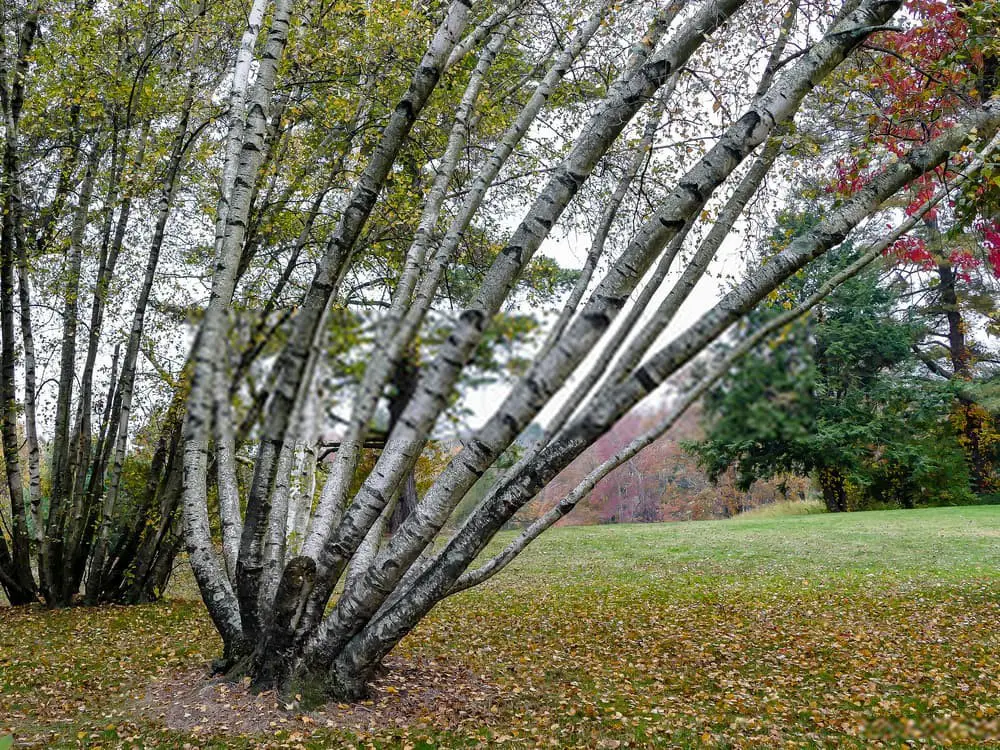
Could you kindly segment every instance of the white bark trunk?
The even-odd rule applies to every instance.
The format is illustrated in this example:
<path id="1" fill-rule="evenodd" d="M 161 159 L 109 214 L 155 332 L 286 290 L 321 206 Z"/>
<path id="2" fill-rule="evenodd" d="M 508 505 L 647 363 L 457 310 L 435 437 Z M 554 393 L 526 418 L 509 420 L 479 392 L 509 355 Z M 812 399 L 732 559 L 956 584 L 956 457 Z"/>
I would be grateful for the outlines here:
<path id="1" fill-rule="evenodd" d="M 17 238 L 18 252 L 18 274 L 19 310 L 24 357 L 25 385 L 24 410 L 25 414 L 25 433 L 29 479 L 29 516 L 31 521 L 33 542 L 40 547 L 43 539 L 43 520 L 41 512 L 41 487 L 40 452 L 37 428 L 36 401 L 37 390 L 36 365 L 31 308 L 31 297 L 26 254 L 22 238 Z"/>
<path id="2" fill-rule="evenodd" d="M 94 603 L 99 593 L 98 587 L 104 572 L 114 513 L 120 491 L 127 444 L 138 357 L 144 331 L 146 311 L 155 281 L 167 223 L 173 202 L 177 179 L 182 167 L 188 132 L 188 124 L 194 97 L 196 77 L 192 74 L 189 80 L 187 94 L 181 110 L 156 211 L 154 227 L 141 285 L 133 314 L 114 405 L 119 410 L 114 421 L 115 428 L 113 458 L 108 489 L 104 497 L 99 518 L 88 583 L 88 598 Z M 89 410 L 89 398 L 80 405 L 82 410 Z M 95 312 L 94 323 L 102 317 Z M 96 345 L 88 355 L 96 355 Z"/>
<path id="3" fill-rule="evenodd" d="M 243 527 L 243 522 L 236 466 L 236 449 L 229 379 L 224 376 L 226 369 L 221 369 L 216 377 L 214 422 L 216 445 L 216 469 L 223 557 L 230 582 L 235 584 L 236 568 Z"/>
<path id="4" fill-rule="evenodd" d="M 247 18 L 247 25 L 242 36 L 233 71 L 227 116 L 228 124 L 219 199 L 216 216 L 216 257 L 220 256 L 227 226 L 227 217 L 237 172 L 243 140 L 243 133 L 246 125 L 247 99 L 250 72 L 254 58 L 254 49 L 259 36 L 268 0 L 253 0 Z"/>
<path id="5" fill-rule="evenodd" d="M 299 310 L 291 336 L 277 362 L 277 378 L 266 420 L 247 507 L 245 532 L 241 547 L 240 603 L 245 628 L 254 634 L 260 631 L 262 620 L 256 605 L 259 588 L 262 546 L 275 479 L 276 462 L 284 444 L 292 416 L 306 382 L 309 354 L 313 350 L 331 299 L 335 295 L 352 256 L 355 244 L 374 206 L 386 178 L 412 127 L 436 86 L 447 58 L 467 24 L 469 6 L 467 1 L 451 2 L 444 20 L 438 28 L 402 100 L 397 104 L 367 165 L 360 177 L 335 230 L 329 240 L 318 268 Z M 335 504 L 330 504 L 330 512 L 336 514 Z"/>
<path id="6" fill-rule="evenodd" d="M 341 517 L 349 487 L 354 475 L 368 428 L 386 385 L 402 354 L 396 341 L 402 317 L 412 308 L 412 293 L 425 263 L 426 253 L 439 221 L 446 194 L 465 147 L 475 107 L 487 73 L 500 51 L 510 30 L 510 24 L 503 24 L 484 51 L 470 79 L 458 108 L 447 146 L 424 206 L 421 219 L 406 257 L 406 263 L 386 318 L 380 324 L 377 340 L 395 343 L 383 351 L 376 350 L 365 371 L 362 382 L 354 399 L 347 433 L 342 440 L 329 476 L 324 486 L 311 531 L 304 546 L 305 553 L 315 556 L 333 525 L 332 521 Z"/>
<path id="7" fill-rule="evenodd" d="M 95 141 L 90 150 L 72 227 L 66 265 L 63 298 L 63 325 L 60 352 L 60 365 L 52 453 L 52 488 L 50 496 L 50 507 L 42 550 L 43 585 L 47 601 L 54 606 L 67 603 L 76 592 L 68 589 L 67 564 L 72 557 L 67 554 L 67 526 L 79 521 L 73 495 L 75 469 L 70 442 L 70 425 L 73 387 L 75 383 L 77 332 L 79 323 L 79 295 L 84 235 L 87 224 L 99 156 L 99 145 Z"/>
<path id="8" fill-rule="evenodd" d="M 774 91 L 756 103 L 750 113 L 737 122 L 686 176 L 641 230 L 601 283 L 556 348 L 534 365 L 493 416 L 447 466 L 410 518 L 403 524 L 371 569 L 363 594 L 350 590 L 340 599 L 328 628 L 329 645 L 322 647 L 331 653 L 339 648 L 338 638 L 347 638 L 375 612 L 412 563 L 443 526 L 466 492 L 548 401 L 605 334 L 634 289 L 663 247 L 669 248 L 646 288 L 627 316 L 617 338 L 609 342 L 606 355 L 608 359 L 641 314 L 667 272 L 686 233 L 715 188 L 737 167 L 741 160 L 766 139 L 776 124 L 789 120 L 812 85 L 813 78 L 825 75 L 844 56 L 843 44 L 831 43 L 811 57 L 805 56 Z"/>
<path id="9" fill-rule="evenodd" d="M 213 549 L 207 510 L 207 488 L 208 438 L 211 421 L 216 372 L 215 357 L 227 334 L 228 310 L 234 292 L 239 259 L 242 249 L 253 192 L 263 159 L 268 109 L 280 61 L 286 44 L 290 25 L 291 0 L 277 0 L 267 40 L 258 70 L 256 83 L 248 106 L 246 126 L 242 131 L 238 163 L 224 214 L 225 227 L 216 264 L 210 299 L 193 354 L 193 373 L 183 437 L 184 472 L 182 504 L 185 540 L 192 569 L 209 612 L 229 651 L 243 649 L 244 625 L 239 602 Z M 227 153 L 233 144 L 227 143 Z"/>

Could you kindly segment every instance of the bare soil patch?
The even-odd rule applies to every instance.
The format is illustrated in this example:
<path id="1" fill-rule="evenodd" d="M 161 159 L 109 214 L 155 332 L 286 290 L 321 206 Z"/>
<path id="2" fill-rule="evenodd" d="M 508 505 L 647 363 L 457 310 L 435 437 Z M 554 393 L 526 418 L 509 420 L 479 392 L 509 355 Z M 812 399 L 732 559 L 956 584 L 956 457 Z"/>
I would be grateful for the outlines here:
<path id="1" fill-rule="evenodd" d="M 390 728 L 433 727 L 440 730 L 484 725 L 497 710 L 499 691 L 482 676 L 443 660 L 408 661 L 387 659 L 383 670 L 374 682 L 368 699 L 356 704 L 330 703 L 314 710 L 304 711 L 296 701 L 284 702 L 272 691 L 254 693 L 249 689 L 247 680 L 235 682 L 210 675 L 206 667 L 179 670 L 162 675 L 149 685 L 139 707 L 145 716 L 175 731 L 209 735 L 229 734 L 248 735 L 271 733 L 277 730 L 310 732 L 320 727 L 368 732 Z"/>

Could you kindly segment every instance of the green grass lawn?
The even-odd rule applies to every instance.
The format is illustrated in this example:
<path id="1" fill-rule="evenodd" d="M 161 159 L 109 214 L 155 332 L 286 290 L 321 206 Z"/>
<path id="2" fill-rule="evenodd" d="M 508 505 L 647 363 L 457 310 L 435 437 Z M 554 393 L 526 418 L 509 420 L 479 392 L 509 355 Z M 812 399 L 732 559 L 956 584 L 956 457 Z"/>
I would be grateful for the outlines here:
<path id="1" fill-rule="evenodd" d="M 411 662 L 452 664 L 483 676 L 499 696 L 486 718 L 442 726 L 433 717 L 362 731 L 331 730 L 294 714 L 265 734 L 239 738 L 216 726 L 185 734 L 165 730 L 137 704 L 151 680 L 181 667 L 202 664 L 217 654 L 218 642 L 199 603 L 179 600 L 138 608 L 0 611 L 0 733 L 48 747 L 322 747 L 536 746 L 551 747 L 894 747 L 902 745 L 974 747 L 1000 744 L 1000 506 L 676 523 L 553 529 L 491 583 L 443 603 L 400 647 L 399 656 Z"/>

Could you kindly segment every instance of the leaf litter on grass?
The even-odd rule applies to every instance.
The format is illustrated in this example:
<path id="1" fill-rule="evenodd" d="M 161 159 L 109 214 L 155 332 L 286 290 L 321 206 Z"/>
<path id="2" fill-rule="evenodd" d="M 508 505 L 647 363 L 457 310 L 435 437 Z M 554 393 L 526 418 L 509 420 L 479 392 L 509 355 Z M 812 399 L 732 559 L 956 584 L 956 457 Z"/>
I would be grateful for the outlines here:
<path id="1" fill-rule="evenodd" d="M 199 603 L 181 602 L 135 607 L 0 610 L 0 733 L 40 747 L 699 747 L 811 747 L 982 746 L 1000 743 L 1000 573 L 978 545 L 983 533 L 1000 527 L 1000 512 L 955 512 L 826 520 L 821 515 L 789 523 L 623 527 L 559 531 L 487 585 L 444 602 L 400 645 L 379 680 L 371 704 L 309 713 L 279 704 L 273 695 L 250 696 L 243 686 L 208 680 L 207 666 L 220 644 Z M 878 527 L 903 549 L 881 570 L 871 564 L 884 541 Z M 843 540 L 848 535 L 867 544 L 852 568 Z M 774 535 L 785 533 L 782 549 L 799 548 L 799 556 L 776 554 Z M 719 555 L 730 543 L 742 546 L 732 565 Z M 948 545 L 936 531 L 948 528 Z"/>
<path id="2" fill-rule="evenodd" d="M 357 733 L 372 733 L 388 728 L 433 727 L 452 730 L 473 729 L 487 720 L 498 696 L 496 689 L 483 678 L 464 667 L 444 660 L 404 660 L 389 658 L 373 683 L 368 698 L 356 704 L 330 703 L 308 711 L 300 705 L 301 695 L 282 699 L 273 691 L 252 693 L 248 680 L 237 682 L 210 676 L 204 668 L 179 669 L 166 674 L 150 683 L 142 702 L 143 708 L 170 730 L 200 735 L 230 732 L 241 735 L 269 734 L 281 729 L 299 737 L 317 728 L 342 729 Z"/>

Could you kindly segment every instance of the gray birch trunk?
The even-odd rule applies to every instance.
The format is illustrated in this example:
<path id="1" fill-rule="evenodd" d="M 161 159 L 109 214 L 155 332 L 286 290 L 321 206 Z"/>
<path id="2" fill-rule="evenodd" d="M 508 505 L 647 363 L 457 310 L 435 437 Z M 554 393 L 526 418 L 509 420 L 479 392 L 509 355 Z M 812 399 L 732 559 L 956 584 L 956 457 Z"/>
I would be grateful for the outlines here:
<path id="1" fill-rule="evenodd" d="M 11 604 L 25 604 L 35 599 L 35 585 L 30 563 L 30 536 L 19 457 L 19 444 L 16 421 L 17 409 L 15 378 L 16 361 L 13 320 L 14 316 L 15 217 L 18 212 L 15 207 L 17 170 L 13 142 L 5 143 L 2 187 L 3 208 L 2 227 L 0 231 L 0 336 L 2 340 L 0 351 L 0 419 L 6 480 L 12 510 L 11 547 L 9 554 L 5 542 L 0 552 L 0 565 L 4 568 L 5 577 L 4 588 Z"/>
<path id="2" fill-rule="evenodd" d="M 229 580 L 235 582 L 236 568 L 243 523 L 236 469 L 236 445 L 229 383 L 222 369 L 216 378 L 215 407 L 214 419 L 216 442 L 217 480 L 223 557 Z"/>
<path id="3" fill-rule="evenodd" d="M 37 413 L 36 404 L 37 384 L 35 352 L 31 311 L 31 298 L 27 262 L 22 239 L 18 237 L 18 271 L 19 309 L 24 356 L 25 386 L 24 406 L 29 480 L 29 513 L 32 541 L 36 546 L 40 546 L 43 539 L 41 509 L 41 488 L 40 453 L 37 426 Z"/>
<path id="4" fill-rule="evenodd" d="M 299 454 L 299 464 L 297 474 L 299 480 L 290 501 L 287 531 L 289 552 L 294 555 L 299 555 L 313 509 L 313 504 L 316 492 L 316 465 L 318 461 L 315 437 L 310 442 L 303 446 Z"/>
<path id="5" fill-rule="evenodd" d="M 300 416 L 301 422 L 299 430 L 300 441 L 296 447 L 294 454 L 294 462 L 285 528 L 286 542 L 286 555 L 294 556 L 299 554 L 312 510 L 316 487 L 316 466 L 318 459 L 316 448 L 319 441 L 319 416 L 321 411 L 319 405 L 323 400 L 322 389 L 316 389 L 304 401 Z"/>
<path id="6" fill-rule="evenodd" d="M 315 646 L 310 658 L 319 664 L 335 652 L 374 614 L 408 569 L 443 526 L 463 496 L 549 400 L 603 336 L 663 246 L 669 248 L 642 295 L 629 314 L 620 331 L 627 332 L 666 275 L 685 235 L 714 189 L 738 166 L 739 162 L 765 138 L 777 122 L 790 118 L 810 86 L 811 76 L 830 70 L 837 60 L 837 46 L 825 51 L 834 61 L 821 56 L 800 63 L 798 74 L 785 89 L 759 103 L 759 112 L 751 109 L 752 121 L 764 127 L 747 129 L 746 117 L 740 120 L 681 182 L 680 186 L 642 229 L 593 294 L 558 346 L 537 362 L 495 413 L 445 469 L 409 521 L 402 526 L 372 567 L 366 586 L 359 594 L 351 588 L 342 596 L 322 635 L 327 642 Z M 612 353 L 617 343 L 612 340 L 607 349 Z"/>
<path id="7" fill-rule="evenodd" d="M 228 212 L 233 194 L 243 141 L 243 132 L 246 125 L 247 99 L 250 72 L 254 56 L 254 50 L 261 28 L 268 0 L 253 0 L 247 19 L 247 26 L 243 33 L 234 67 L 229 99 L 228 125 L 219 200 L 217 205 L 216 224 L 216 251 L 217 261 L 222 252 L 222 245 L 226 236 Z"/>
<path id="8" fill-rule="evenodd" d="M 265 152 L 264 145 L 268 109 L 280 61 L 288 38 L 291 9 L 291 0 L 277 0 L 256 83 L 247 108 L 246 127 L 241 129 L 239 160 L 224 212 L 225 227 L 217 259 L 209 303 L 192 356 L 193 370 L 183 441 L 183 500 L 184 536 L 193 571 L 209 613 L 223 638 L 227 657 L 238 656 L 245 648 L 239 603 L 228 578 L 213 549 L 207 511 L 208 438 L 212 417 L 216 371 L 215 355 L 223 346 L 227 332 L 228 310 L 235 288 L 237 268 L 246 231 L 251 199 Z M 233 145 L 227 142 L 227 152 Z"/>
<path id="9" fill-rule="evenodd" d="M 415 120 L 460 45 L 469 8 L 453 2 L 405 96 L 393 113 L 330 238 L 276 367 L 231 585 L 233 533 L 224 534 L 224 569 L 211 548 L 206 505 L 209 434 L 214 410 L 220 491 L 228 482 L 226 514 L 239 518 L 232 422 L 218 402 L 227 389 L 210 359 L 225 348 L 229 309 L 246 243 L 246 222 L 259 174 L 266 112 L 283 41 L 265 55 L 251 101 L 213 280 L 213 291 L 193 359 L 194 376 L 184 435 L 184 530 L 195 574 L 234 671 L 249 670 L 256 686 L 358 699 L 377 664 L 442 598 L 492 576 L 591 490 L 595 482 L 654 440 L 744 352 L 764 335 L 743 342 L 675 405 L 662 423 L 597 468 L 572 493 L 497 556 L 475 571 L 466 571 L 499 528 L 582 451 L 799 269 L 842 241 L 888 199 L 972 139 L 982 139 L 1000 127 L 1000 104 L 990 103 L 929 144 L 887 164 L 859 193 L 830 210 L 820 223 L 746 279 L 684 333 L 648 356 L 656 338 L 689 294 L 780 152 L 780 135 L 809 91 L 900 8 L 900 0 L 853 1 L 823 38 L 793 59 L 776 82 L 771 80 L 795 19 L 786 17 L 752 105 L 654 210 L 578 312 L 588 281 L 579 286 L 532 367 L 486 424 L 475 433 L 390 537 L 385 533 L 398 499 L 486 326 L 509 297 L 516 281 L 596 165 L 633 119 L 711 34 L 745 3 L 741 0 L 709 0 L 695 8 L 668 43 L 646 39 L 542 189 L 434 359 L 423 367 L 413 395 L 392 421 L 384 451 L 352 502 L 346 496 L 373 412 L 423 322 L 443 273 L 503 164 L 589 38 L 581 27 L 574 52 L 561 54 L 528 104 L 475 177 L 442 241 L 430 252 L 451 180 L 453 145 L 464 141 L 464 125 L 475 121 L 475 86 L 470 82 L 417 230 L 352 418 L 344 451 L 323 494 L 300 554 L 287 561 L 291 541 L 313 501 L 301 502 L 296 458 L 300 439 L 313 440 L 304 422 L 327 310 L 350 266 L 358 238 Z M 590 351 L 603 343 L 618 362 L 610 377 L 589 382 L 584 393 L 597 390 L 580 411 L 562 414 L 541 445 L 504 476 L 437 554 L 430 546 L 465 493 L 568 381 Z M 764 143 L 684 275 L 636 338 L 628 339 L 710 197 Z M 499 53 L 507 23 L 502 20 L 482 53 L 480 66 Z M 333 589 L 343 576 L 346 586 L 329 617 L 323 617 Z M 618 207 L 612 205 L 597 234 L 602 245 Z M 647 280 L 637 304 L 625 314 L 627 300 Z M 862 259 L 868 263 L 879 254 L 874 247 Z"/>
<path id="10" fill-rule="evenodd" d="M 36 600 L 36 587 L 30 564 L 31 538 L 21 475 L 16 419 L 17 405 L 15 380 L 14 307 L 14 282 L 18 237 L 22 232 L 18 224 L 21 217 L 20 192 L 20 172 L 18 157 L 18 125 L 24 98 L 29 62 L 28 58 L 39 27 L 39 7 L 37 3 L 32 5 L 18 31 L 18 47 L 10 70 L 0 66 L 0 103 L 3 109 L 5 133 L 0 179 L 0 201 L 3 213 L 0 222 L 0 347 L 0 420 L 6 480 L 12 510 L 11 545 L 9 551 L 5 540 L 0 541 L 0 581 L 11 604 L 24 604 Z"/>
<path id="11" fill-rule="evenodd" d="M 467 2 L 453 2 L 430 44 L 403 99 L 395 107 L 369 162 L 359 179 L 327 247 L 297 315 L 292 333 L 278 360 L 277 381 L 265 422 L 248 503 L 240 552 L 238 593 L 243 627 L 250 640 L 256 640 L 264 625 L 258 599 L 263 568 L 262 555 L 278 459 L 282 452 L 291 420 L 301 395 L 309 359 L 331 299 L 337 290 L 354 248 L 398 153 L 416 120 L 437 84 L 447 58 L 466 25 L 469 7 Z M 270 659 L 282 653 L 289 634 L 272 633 L 270 639 L 279 645 L 262 650 Z M 281 584 L 282 592 L 295 590 Z M 275 623 L 285 623 L 284 618 L 276 618 Z M 298 566 L 290 566 L 289 570 L 298 572 Z"/>
<path id="12" fill-rule="evenodd" d="M 438 222 L 446 194 L 466 142 L 474 107 L 487 73 L 509 33 L 509 25 L 505 24 L 494 36 L 482 55 L 470 79 L 458 108 L 445 153 L 424 207 L 419 225 L 406 256 L 406 263 L 389 310 L 380 325 L 377 339 L 390 342 L 384 351 L 375 351 L 373 360 L 366 368 L 358 394 L 354 398 L 348 431 L 341 443 L 315 515 L 312 528 L 303 547 L 305 553 L 315 556 L 323 540 L 341 516 L 350 484 L 356 470 L 367 431 L 382 393 L 402 354 L 399 335 L 403 316 L 413 309 L 411 298 Z"/>

